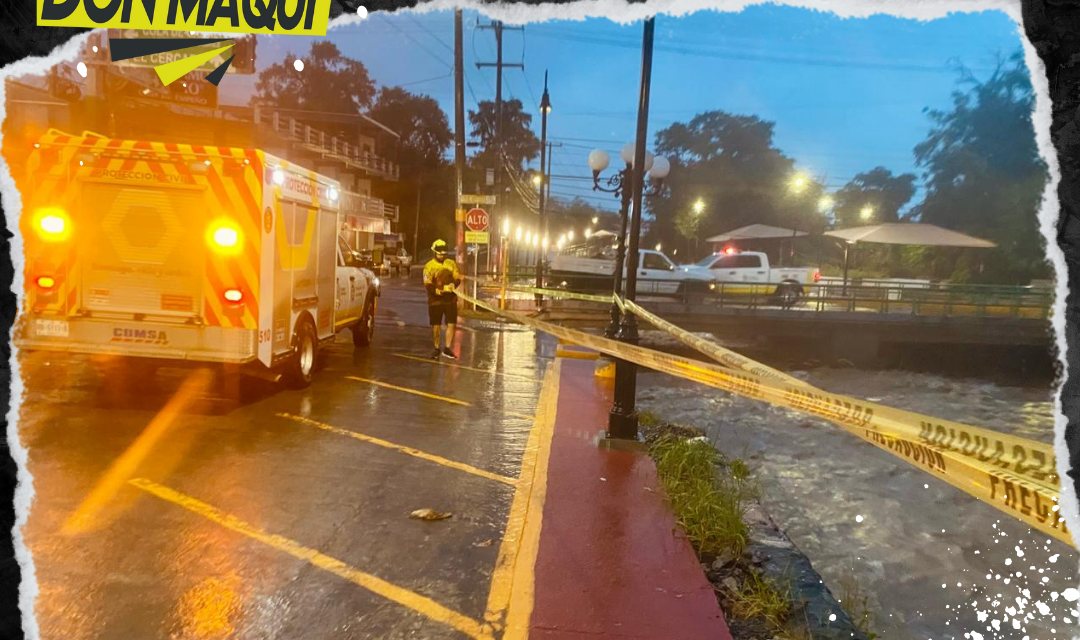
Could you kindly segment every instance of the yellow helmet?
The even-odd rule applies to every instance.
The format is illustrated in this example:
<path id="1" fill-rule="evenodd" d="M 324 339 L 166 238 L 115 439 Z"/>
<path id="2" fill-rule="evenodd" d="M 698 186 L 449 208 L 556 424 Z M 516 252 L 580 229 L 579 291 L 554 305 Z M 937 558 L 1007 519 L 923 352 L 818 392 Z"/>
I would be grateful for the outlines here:
<path id="1" fill-rule="evenodd" d="M 447 253 L 447 243 L 441 239 L 437 239 L 433 244 L 430 249 L 435 253 Z"/>

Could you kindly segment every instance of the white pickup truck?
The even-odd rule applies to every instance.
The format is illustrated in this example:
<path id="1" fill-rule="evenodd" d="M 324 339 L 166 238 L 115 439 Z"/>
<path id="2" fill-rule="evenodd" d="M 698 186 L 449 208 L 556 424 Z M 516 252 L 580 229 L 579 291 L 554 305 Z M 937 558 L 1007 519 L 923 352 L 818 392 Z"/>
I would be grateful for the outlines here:
<path id="1" fill-rule="evenodd" d="M 707 293 L 714 278 L 708 271 L 688 271 L 679 267 L 662 252 L 640 249 L 636 290 L 638 294 L 650 294 L 669 295 L 693 292 Z M 615 261 L 610 259 L 581 257 L 559 254 L 552 259 L 550 266 L 550 283 L 572 290 L 610 290 L 615 269 Z M 627 274 L 624 268 L 623 278 Z"/>
<path id="2" fill-rule="evenodd" d="M 680 271 L 714 281 L 717 291 L 727 294 L 751 293 L 775 296 L 783 307 L 791 306 L 807 292 L 807 287 L 816 283 L 821 278 L 819 269 L 805 267 L 771 268 L 767 254 L 760 252 L 738 252 L 726 251 L 711 255 L 692 265 L 681 266 Z"/>

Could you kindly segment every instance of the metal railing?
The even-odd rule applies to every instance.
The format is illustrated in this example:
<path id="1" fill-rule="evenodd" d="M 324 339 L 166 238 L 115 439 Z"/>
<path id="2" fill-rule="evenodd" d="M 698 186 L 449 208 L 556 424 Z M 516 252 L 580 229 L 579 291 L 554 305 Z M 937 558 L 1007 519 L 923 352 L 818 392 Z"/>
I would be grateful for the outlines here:
<path id="1" fill-rule="evenodd" d="M 343 214 L 350 214 L 364 217 L 386 219 L 392 222 L 398 222 L 398 206 L 389 204 L 379 198 L 342 190 L 340 206 Z"/>
<path id="2" fill-rule="evenodd" d="M 803 314 L 848 313 L 884 314 L 929 317 L 990 317 L 1038 319 L 1049 319 L 1054 297 L 1053 288 L 1024 286 L 951 284 L 914 281 L 891 284 L 879 281 L 866 284 L 856 281 L 844 285 L 834 281 L 803 286 L 737 282 L 709 284 L 705 283 L 650 279 L 640 280 L 637 293 L 639 301 L 647 304 L 651 301 L 682 305 L 685 312 L 694 313 L 728 309 L 754 313 L 760 310 Z M 611 293 L 611 277 L 576 275 L 567 283 L 554 274 L 545 282 L 548 288 L 589 293 Z M 531 286 L 535 284 L 535 271 L 512 268 L 507 282 L 512 285 Z M 480 274 L 493 277 L 484 288 L 498 288 L 501 283 L 495 274 Z M 533 299 L 533 294 L 521 294 L 513 297 Z"/>
<path id="3" fill-rule="evenodd" d="M 292 117 L 284 117 L 275 111 L 268 120 L 273 132 L 286 135 L 300 142 L 312 150 L 326 157 L 334 158 L 348 165 L 376 175 L 395 180 L 400 177 L 400 169 L 398 165 L 361 147 L 306 125 Z"/>

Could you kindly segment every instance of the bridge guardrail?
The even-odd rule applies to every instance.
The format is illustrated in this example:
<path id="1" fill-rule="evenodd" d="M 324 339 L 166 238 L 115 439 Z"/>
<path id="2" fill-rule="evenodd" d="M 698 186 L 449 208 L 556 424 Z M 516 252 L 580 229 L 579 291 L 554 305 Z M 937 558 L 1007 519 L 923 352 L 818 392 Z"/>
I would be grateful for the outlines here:
<path id="1" fill-rule="evenodd" d="M 878 282 L 863 285 L 856 280 L 844 285 L 832 281 L 799 286 L 771 283 L 716 283 L 711 287 L 700 282 L 671 293 L 662 293 L 663 288 L 673 289 L 684 282 L 672 279 L 644 281 L 649 284 L 638 289 L 638 295 L 667 297 L 689 309 L 700 306 L 701 310 L 733 308 L 754 312 L 765 309 L 820 313 L 849 312 L 891 314 L 937 317 L 1006 317 L 1032 319 L 1049 319 L 1055 293 L 1052 288 L 1002 285 L 983 285 L 919 282 L 889 284 Z M 611 277 L 574 276 L 574 287 L 563 287 L 557 273 L 548 277 L 548 286 L 555 291 L 605 296 L 611 289 Z M 535 272 L 511 271 L 508 279 L 511 291 L 535 284 Z M 795 295 L 790 294 L 792 288 L 798 288 Z"/>

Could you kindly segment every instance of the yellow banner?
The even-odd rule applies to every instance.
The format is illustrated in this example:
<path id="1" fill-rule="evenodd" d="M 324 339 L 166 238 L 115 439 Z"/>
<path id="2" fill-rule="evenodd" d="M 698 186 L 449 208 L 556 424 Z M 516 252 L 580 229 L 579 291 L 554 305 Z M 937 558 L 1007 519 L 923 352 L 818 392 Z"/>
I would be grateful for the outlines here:
<path id="1" fill-rule="evenodd" d="M 83 0 L 37 0 L 37 24 L 45 26 L 148 29 L 185 32 L 269 33 L 303 35 L 326 35 L 331 0 L 217 0 Z"/>
<path id="2" fill-rule="evenodd" d="M 1052 445 L 989 430 L 926 416 L 820 390 L 799 381 L 795 384 L 749 372 L 737 371 L 616 341 L 546 322 L 518 313 L 496 309 L 467 295 L 458 293 L 463 299 L 480 307 L 563 339 L 636 364 L 723 390 L 824 418 L 847 431 L 1015 517 L 1036 529 L 1076 547 L 1057 505 L 1059 479 L 1056 474 Z"/>

